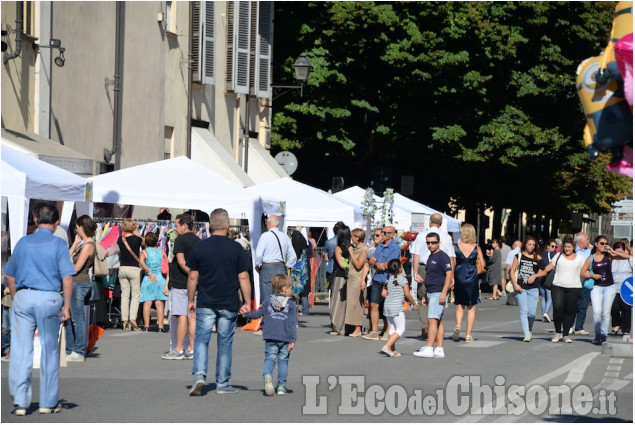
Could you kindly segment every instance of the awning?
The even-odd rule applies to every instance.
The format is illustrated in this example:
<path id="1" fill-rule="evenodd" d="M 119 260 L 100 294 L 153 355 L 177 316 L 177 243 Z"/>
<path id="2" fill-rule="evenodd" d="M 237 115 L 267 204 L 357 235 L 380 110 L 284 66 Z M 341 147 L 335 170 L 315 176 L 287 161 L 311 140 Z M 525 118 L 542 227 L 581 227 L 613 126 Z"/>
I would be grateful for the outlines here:
<path id="1" fill-rule="evenodd" d="M 236 184 L 242 187 L 251 186 L 255 184 L 253 180 L 242 169 L 234 160 L 230 154 L 212 134 L 207 129 L 194 127 L 192 128 L 191 149 L 192 160 L 200 164 Z"/>
<path id="2" fill-rule="evenodd" d="M 93 176 L 95 168 L 93 159 L 79 152 L 50 139 L 41 136 L 34 133 L 23 132 L 19 132 L 2 128 L 1 133 L 2 139 L 2 143 L 18 151 L 52 165 L 78 175 Z"/>
<path id="3" fill-rule="evenodd" d="M 288 175 L 271 155 L 269 151 L 264 148 L 256 141 L 250 141 L 249 145 L 248 162 L 248 176 L 257 184 L 259 184 L 277 180 L 284 177 L 289 177 Z"/>

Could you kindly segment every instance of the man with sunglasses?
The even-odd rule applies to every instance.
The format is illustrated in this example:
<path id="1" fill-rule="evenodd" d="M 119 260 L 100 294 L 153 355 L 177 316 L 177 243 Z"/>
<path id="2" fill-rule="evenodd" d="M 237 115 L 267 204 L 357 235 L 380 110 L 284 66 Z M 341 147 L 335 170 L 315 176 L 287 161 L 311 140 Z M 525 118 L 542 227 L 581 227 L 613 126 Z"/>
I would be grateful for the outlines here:
<path id="1" fill-rule="evenodd" d="M 387 279 L 388 274 L 387 269 L 387 264 L 389 260 L 400 258 L 400 247 L 393 239 L 395 235 L 395 228 L 389 225 L 384 227 L 381 233 L 383 237 L 383 243 L 379 244 L 369 261 L 369 265 L 376 271 L 369 292 L 371 329 L 369 334 L 362 337 L 371 340 L 388 339 L 386 332 L 388 328 L 387 320 L 382 316 L 384 324 L 382 337 L 379 336 L 378 329 L 378 322 L 380 314 L 380 305 L 382 301 L 381 291 Z"/>
<path id="2" fill-rule="evenodd" d="M 441 229 L 443 217 L 440 213 L 435 213 L 430 216 L 429 223 L 430 230 L 419 234 L 411 246 L 410 251 L 412 255 L 413 275 L 416 285 L 417 299 L 421 301 L 422 308 L 419 308 L 419 316 L 422 330 L 421 339 L 426 341 L 428 333 L 428 323 L 427 318 L 428 310 L 426 302 L 426 289 L 424 282 L 426 274 L 426 270 L 425 266 L 432 250 L 425 244 L 427 235 L 434 232 L 439 235 L 440 245 L 439 249 L 447 254 L 450 258 L 452 269 L 455 269 L 456 255 L 452 241 L 448 233 Z"/>
<path id="3" fill-rule="evenodd" d="M 589 304 L 591 300 L 591 290 L 584 287 L 583 284 L 575 310 L 575 314 L 573 322 L 575 327 L 576 328 L 569 332 L 578 335 L 589 335 L 589 332 L 583 329 Z M 575 253 L 581 255 L 585 261 L 591 254 L 591 244 L 587 234 L 583 232 L 580 232 L 575 235 Z"/>

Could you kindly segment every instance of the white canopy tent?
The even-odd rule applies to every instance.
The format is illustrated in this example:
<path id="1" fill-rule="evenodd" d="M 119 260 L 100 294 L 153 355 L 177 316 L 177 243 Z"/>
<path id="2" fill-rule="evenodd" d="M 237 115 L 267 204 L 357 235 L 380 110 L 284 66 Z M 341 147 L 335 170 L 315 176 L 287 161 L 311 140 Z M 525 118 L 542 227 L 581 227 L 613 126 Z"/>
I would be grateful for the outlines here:
<path id="1" fill-rule="evenodd" d="M 415 213 L 430 215 L 439 212 L 420 203 L 410 199 L 398 193 L 394 193 L 393 211 L 394 215 L 393 222 L 398 229 L 406 230 L 410 229 L 412 222 L 412 214 Z M 366 190 L 358 186 L 353 186 L 334 194 L 338 198 L 359 204 L 361 212 L 361 205 Z M 441 212 L 443 219 L 442 229 L 451 232 L 458 232 L 460 227 L 460 221 Z M 375 202 L 381 203 L 384 198 L 374 195 Z"/>
<path id="2" fill-rule="evenodd" d="M 217 208 L 225 208 L 231 218 L 248 219 L 252 244 L 255 247 L 261 232 L 261 217 L 263 212 L 269 215 L 278 215 L 284 208 L 284 203 L 277 195 L 265 196 L 266 200 L 233 183 L 203 166 L 185 157 L 180 157 L 132 167 L 90 178 L 93 184 L 93 202 L 100 202 L 174 208 L 198 209 L 208 213 Z M 255 288 L 254 299 L 259 299 L 259 287 L 258 274 L 254 272 Z"/>
<path id="3" fill-rule="evenodd" d="M 326 227 L 330 230 L 336 222 L 341 221 L 352 227 L 355 223 L 354 206 L 343 202 L 321 190 L 285 177 L 274 181 L 259 184 L 246 188 L 247 192 L 264 197 L 278 196 L 286 199 L 286 207 L 284 213 L 284 226 Z"/>
<path id="4" fill-rule="evenodd" d="M 3 141 L 1 149 L 2 158 L 1 177 L 1 195 L 7 198 L 7 203 L 10 216 L 10 222 L 9 227 L 11 239 L 11 248 L 14 249 L 19 239 L 26 234 L 29 211 L 29 199 L 38 199 L 56 201 L 74 201 L 78 202 L 90 200 L 90 186 L 87 180 L 72 173 L 28 155 L 22 153 L 8 146 Z"/>

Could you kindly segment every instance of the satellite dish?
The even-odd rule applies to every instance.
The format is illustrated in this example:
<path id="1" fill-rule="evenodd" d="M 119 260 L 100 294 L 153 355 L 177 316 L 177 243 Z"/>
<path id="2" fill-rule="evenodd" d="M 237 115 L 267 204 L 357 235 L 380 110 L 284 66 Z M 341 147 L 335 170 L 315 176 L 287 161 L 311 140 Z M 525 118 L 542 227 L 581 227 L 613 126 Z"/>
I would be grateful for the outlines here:
<path id="1" fill-rule="evenodd" d="M 292 153 L 287 151 L 283 151 L 278 153 L 275 157 L 275 159 L 278 163 L 288 175 L 292 175 L 296 171 L 298 166 L 298 162 L 296 156 Z"/>

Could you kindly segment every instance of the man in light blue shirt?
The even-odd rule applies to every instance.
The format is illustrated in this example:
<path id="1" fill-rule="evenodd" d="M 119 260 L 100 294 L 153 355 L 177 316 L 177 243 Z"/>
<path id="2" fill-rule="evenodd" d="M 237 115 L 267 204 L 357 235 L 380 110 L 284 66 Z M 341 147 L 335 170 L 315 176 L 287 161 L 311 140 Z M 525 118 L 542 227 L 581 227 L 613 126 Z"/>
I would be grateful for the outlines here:
<path id="1" fill-rule="evenodd" d="M 297 258 L 289 237 L 278 229 L 279 221 L 279 217 L 275 216 L 269 216 L 266 223 L 267 227 L 267 231 L 260 236 L 255 252 L 255 263 L 259 270 L 260 290 L 260 303 L 269 299 L 273 291 L 272 289 L 271 278 L 277 274 L 286 274 L 288 268 L 293 268 L 297 261 Z"/>
<path id="2" fill-rule="evenodd" d="M 379 244 L 369 261 L 369 265 L 376 270 L 370 289 L 369 299 L 371 327 L 369 334 L 363 336 L 364 339 L 376 340 L 380 339 L 378 331 L 378 322 L 380 314 L 381 295 L 381 291 L 387 279 L 388 274 L 387 269 L 387 264 L 389 260 L 400 258 L 400 247 L 393 239 L 396 232 L 393 226 L 388 225 L 384 227 L 382 233 L 384 242 Z M 387 340 L 386 330 L 388 329 L 388 323 L 382 313 L 384 325 L 382 333 L 385 335 L 380 338 Z"/>
<path id="3" fill-rule="evenodd" d="M 24 417 L 30 405 L 32 394 L 31 383 L 34 336 L 34 332 L 37 326 L 42 349 L 40 375 L 39 413 L 44 414 L 61 412 L 61 406 L 58 402 L 59 378 L 59 359 L 58 334 L 61 322 L 70 319 L 70 307 L 73 288 L 72 277 L 76 272 L 69 254 L 68 245 L 61 239 L 53 235 L 59 223 L 59 212 L 55 206 L 46 204 L 40 207 L 37 214 L 38 231 L 19 240 L 13 253 L 5 267 L 7 281 L 13 300 L 11 346 L 9 370 L 9 387 L 11 397 L 15 406 L 14 415 Z M 59 294 L 63 287 L 64 297 Z"/>
<path id="4" fill-rule="evenodd" d="M 324 261 L 326 261 L 326 274 L 328 285 L 329 291 L 332 286 L 333 282 L 333 270 L 335 249 L 337 245 L 337 235 L 340 229 L 344 224 L 344 223 L 340 221 L 335 224 L 333 228 L 334 236 L 326 241 L 324 247 Z"/>
<path id="5" fill-rule="evenodd" d="M 579 298 L 576 307 L 575 316 L 573 321 L 575 327 L 572 333 L 576 335 L 589 335 L 589 332 L 583 329 L 589 303 L 591 300 L 591 290 L 582 286 Z M 575 249 L 575 253 L 581 255 L 585 261 L 591 254 L 591 248 L 590 241 L 587 234 L 583 232 L 580 232 L 575 235 L 575 241 L 576 245 Z"/>

